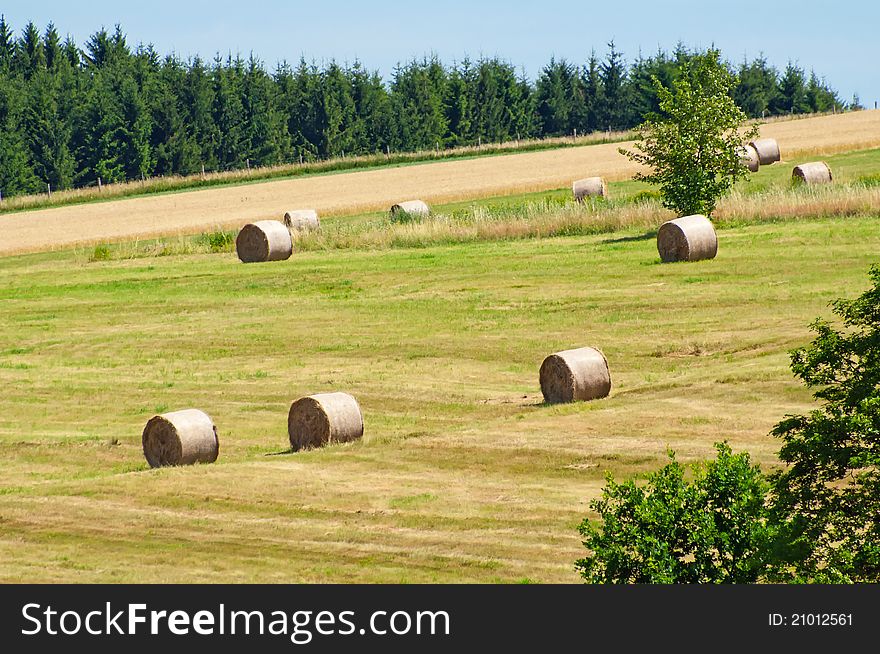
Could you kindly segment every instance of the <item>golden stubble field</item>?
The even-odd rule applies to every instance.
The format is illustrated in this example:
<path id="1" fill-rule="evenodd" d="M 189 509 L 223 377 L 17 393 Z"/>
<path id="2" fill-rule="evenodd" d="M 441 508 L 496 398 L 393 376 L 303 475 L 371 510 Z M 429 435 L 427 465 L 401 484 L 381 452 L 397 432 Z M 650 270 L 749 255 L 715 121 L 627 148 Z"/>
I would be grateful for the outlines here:
<path id="1" fill-rule="evenodd" d="M 418 197 L 432 203 L 562 188 L 581 176 L 602 175 L 612 181 L 630 178 L 639 168 L 617 152 L 628 143 L 616 143 L 332 174 L 112 201 L 5 215 L 0 215 L 0 255 L 48 250 L 93 243 L 198 232 L 217 227 L 237 227 L 254 220 L 280 217 L 287 208 L 315 208 L 322 214 L 346 214 L 383 209 L 395 202 Z M 783 166 L 798 158 L 880 146 L 880 111 L 860 112 L 769 123 L 762 127 L 762 135 L 778 139 L 783 153 Z"/>

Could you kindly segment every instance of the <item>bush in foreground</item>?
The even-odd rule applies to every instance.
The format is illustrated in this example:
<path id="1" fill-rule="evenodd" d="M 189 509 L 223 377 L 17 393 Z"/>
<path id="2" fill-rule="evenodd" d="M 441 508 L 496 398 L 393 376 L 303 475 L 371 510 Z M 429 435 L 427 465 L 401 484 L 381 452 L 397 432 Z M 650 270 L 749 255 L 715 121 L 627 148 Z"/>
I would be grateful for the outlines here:
<path id="1" fill-rule="evenodd" d="M 576 562 L 576 568 L 589 583 L 749 583 L 761 580 L 766 571 L 771 532 L 766 518 L 765 499 L 768 485 L 758 467 L 751 464 L 748 453 L 733 454 L 729 445 L 717 444 L 718 457 L 709 463 L 693 467 L 693 481 L 685 480 L 685 470 L 670 452 L 670 463 L 649 476 L 645 486 L 638 486 L 632 480 L 618 484 L 609 476 L 601 498 L 590 504 L 602 517 L 602 528 L 585 518 L 579 529 L 590 555 Z"/>

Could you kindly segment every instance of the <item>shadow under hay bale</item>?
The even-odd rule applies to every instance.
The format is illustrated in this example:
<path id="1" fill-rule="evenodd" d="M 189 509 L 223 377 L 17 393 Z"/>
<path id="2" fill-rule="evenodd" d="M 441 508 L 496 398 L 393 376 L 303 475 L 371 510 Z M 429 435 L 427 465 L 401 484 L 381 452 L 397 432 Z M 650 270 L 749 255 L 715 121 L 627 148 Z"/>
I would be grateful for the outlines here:
<path id="1" fill-rule="evenodd" d="M 588 197 L 595 197 L 608 198 L 608 188 L 607 181 L 602 177 L 590 177 L 574 181 L 572 187 L 574 197 L 577 202 L 582 202 Z"/>
<path id="2" fill-rule="evenodd" d="M 749 144 L 738 149 L 740 160 L 751 172 L 758 172 L 760 165 L 760 158 L 755 148 Z"/>
<path id="3" fill-rule="evenodd" d="M 781 156 L 780 150 L 776 140 L 771 138 L 762 138 L 750 142 L 749 145 L 754 148 L 758 155 L 760 165 L 768 165 L 781 160 Z"/>
<path id="4" fill-rule="evenodd" d="M 710 220 L 704 216 L 698 214 L 675 219 L 665 222 L 659 229 L 657 235 L 657 245 L 661 260 L 665 263 L 683 261 L 695 261 L 714 258 L 717 253 L 717 236 L 714 228 Z"/>
<path id="5" fill-rule="evenodd" d="M 396 221 L 405 222 L 407 218 L 416 219 L 427 218 L 430 214 L 430 207 L 423 200 L 411 200 L 394 204 L 390 209 L 390 214 L 392 221 Z"/>
<path id="6" fill-rule="evenodd" d="M 825 161 L 818 162 L 809 162 L 795 166 L 792 172 L 792 179 L 796 182 L 809 185 L 831 183 L 833 179 L 832 171 Z"/>
<path id="7" fill-rule="evenodd" d="M 313 209 L 290 210 L 284 214 L 283 221 L 284 225 L 292 231 L 309 231 L 319 229 L 320 223 L 318 216 L 317 211 Z"/>
<path id="8" fill-rule="evenodd" d="M 240 231 L 236 240 L 236 251 L 240 260 L 245 263 L 287 260 L 292 255 L 292 240 L 290 232 L 286 226 L 280 221 L 266 220 L 245 225 Z"/>
<path id="9" fill-rule="evenodd" d="M 166 466 L 189 465 L 197 463 L 213 463 L 217 459 L 219 452 L 219 441 L 216 427 L 208 414 L 196 409 L 187 409 L 153 416 L 147 423 L 142 434 L 143 453 L 148 463 L 153 468 Z"/>
<path id="10" fill-rule="evenodd" d="M 561 351 L 550 355 L 542 363 L 539 374 L 540 385 L 545 402 L 552 404 L 579 401 L 587 401 L 608 396 L 611 389 L 611 378 L 608 363 L 601 351 L 591 347 Z"/>
<path id="11" fill-rule="evenodd" d="M 362 437 L 364 430 L 363 416 L 357 401 L 353 396 L 342 392 L 316 394 L 301 398 L 293 402 L 289 410 L 288 423 L 288 433 L 291 447 L 294 451 L 323 446 L 329 444 L 353 441 Z"/>

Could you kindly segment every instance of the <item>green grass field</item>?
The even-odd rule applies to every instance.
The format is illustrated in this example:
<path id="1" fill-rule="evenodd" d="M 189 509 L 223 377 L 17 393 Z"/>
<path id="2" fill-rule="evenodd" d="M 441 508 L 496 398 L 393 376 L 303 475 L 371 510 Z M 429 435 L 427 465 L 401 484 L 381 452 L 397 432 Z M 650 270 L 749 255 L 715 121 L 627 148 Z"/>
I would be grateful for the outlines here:
<path id="1" fill-rule="evenodd" d="M 789 373 L 787 351 L 810 340 L 808 322 L 829 314 L 828 302 L 863 291 L 880 246 L 876 216 L 721 225 L 717 259 L 693 264 L 660 265 L 653 237 L 640 225 L 609 233 L 427 245 L 419 248 L 313 250 L 276 264 L 242 265 L 230 252 L 90 261 L 86 250 L 0 258 L 0 530 L 0 581 L 238 582 L 455 582 L 576 582 L 573 560 L 583 554 L 575 527 L 601 489 L 606 470 L 621 478 L 656 468 L 671 447 L 686 461 L 711 457 L 713 443 L 724 439 L 771 468 L 778 445 L 767 431 L 786 413 L 808 409 L 811 398 Z M 193 406 L 209 412 L 220 430 L 220 459 L 214 465 L 149 471 L 140 449 L 140 431 L 153 413 Z M 343 389 L 360 399 L 367 428 L 363 442 L 289 454 L 285 418 L 291 401 L 304 394 Z M 584 345 L 600 347 L 609 359 L 614 384 L 610 399 L 574 405 L 543 406 L 537 382 L 538 367 L 547 353 Z"/>

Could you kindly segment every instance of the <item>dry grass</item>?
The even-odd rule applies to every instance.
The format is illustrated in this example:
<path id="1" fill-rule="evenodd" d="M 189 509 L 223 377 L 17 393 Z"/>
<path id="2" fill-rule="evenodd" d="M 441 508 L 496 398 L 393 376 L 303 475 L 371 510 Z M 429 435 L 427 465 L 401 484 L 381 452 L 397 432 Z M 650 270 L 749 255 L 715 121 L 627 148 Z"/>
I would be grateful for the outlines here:
<path id="1" fill-rule="evenodd" d="M 583 204 L 543 197 L 497 206 L 490 204 L 474 204 L 463 209 L 451 207 L 437 212 L 429 219 L 400 223 L 375 214 L 359 221 L 331 220 L 319 231 L 294 234 L 294 251 L 353 249 L 421 248 L 437 245 L 600 234 L 635 228 L 653 234 L 659 225 L 675 216 L 651 196 L 642 197 L 637 194 L 627 199 L 613 201 L 591 200 Z M 717 225 L 728 226 L 833 217 L 875 216 L 880 205 L 880 185 L 867 185 L 857 182 L 819 187 L 775 186 L 756 192 L 747 187 L 736 190 L 721 200 L 712 219 Z M 99 245 L 93 249 L 77 249 L 74 254 L 78 262 L 136 259 L 216 252 L 233 252 L 236 232 L 218 230 L 194 237 L 180 236 L 155 240 L 122 242 L 111 246 Z"/>
<path id="2" fill-rule="evenodd" d="M 876 216 L 880 210 L 880 187 L 871 187 L 856 183 L 796 188 L 792 188 L 782 191 L 769 190 L 761 193 L 750 193 L 739 190 L 722 199 L 713 218 L 723 223 L 771 222 L 781 220 L 857 216 Z"/>
<path id="3" fill-rule="evenodd" d="M 294 199 L 298 205 L 315 207 L 321 215 L 347 215 L 383 209 L 403 197 L 421 197 L 433 205 L 465 199 L 541 191 L 566 187 L 575 179 L 594 173 L 603 175 L 610 181 L 628 179 L 638 168 L 618 153 L 618 144 L 597 145 L 360 171 L 249 184 L 4 215 L 0 216 L 0 229 L 5 237 L 0 244 L 0 254 L 20 253 L 104 242 L 200 232 L 217 224 L 230 229 L 261 219 L 278 219 Z M 828 153 L 880 146 L 880 111 L 867 111 L 768 123 L 761 133 L 779 140 L 784 162 L 802 154 Z"/>
<path id="4" fill-rule="evenodd" d="M 148 258 L 235 251 L 235 242 L 238 232 L 233 230 L 222 230 L 218 226 L 212 231 L 192 236 L 179 235 L 157 239 L 123 241 L 110 245 L 101 243 L 92 248 L 78 249 L 74 250 L 74 258 L 79 263 L 103 261 L 112 259 L 119 260 Z"/>
<path id="5" fill-rule="evenodd" d="M 424 221 L 399 224 L 382 219 L 352 224 L 340 221 L 324 227 L 322 231 L 303 234 L 296 238 L 295 250 L 360 249 L 384 249 L 396 247 L 426 247 L 432 245 L 561 236 L 600 234 L 634 228 L 653 232 L 661 223 L 676 216 L 654 200 L 611 202 L 592 200 L 582 204 L 572 202 L 560 205 L 549 200 L 537 200 L 499 209 L 478 205 L 466 211 L 441 212 Z M 747 190 L 737 190 L 721 200 L 714 215 L 715 222 L 721 224 L 747 224 L 840 216 L 876 216 L 880 205 L 880 187 L 870 187 L 856 183 L 821 187 L 773 188 L 757 193 Z"/>
<path id="6" fill-rule="evenodd" d="M 807 323 L 828 312 L 828 302 L 866 287 L 865 272 L 880 250 L 876 224 L 880 187 L 850 183 L 815 190 L 780 186 L 788 170 L 769 167 L 753 186 L 725 198 L 718 210 L 720 251 L 716 260 L 660 266 L 651 232 L 668 214 L 653 201 L 590 202 L 581 207 L 547 198 L 504 208 L 477 204 L 442 210 L 435 220 L 396 226 L 362 217 L 325 222 L 323 233 L 303 236 L 299 245 L 322 249 L 277 264 L 244 266 L 231 254 L 200 254 L 229 247 L 228 232 L 217 232 L 198 242 L 175 235 L 161 244 L 125 244 L 90 263 L 87 253 L 59 252 L 0 258 L 4 316 L 0 329 L 0 581 L 135 582 L 451 582 L 577 582 L 572 563 L 583 551 L 575 527 L 601 489 L 605 470 L 625 478 L 659 466 L 669 446 L 685 461 L 712 456 L 712 443 L 723 438 L 771 468 L 779 445 L 767 432 L 785 414 L 810 409 L 810 397 L 788 371 L 788 351 L 808 341 Z M 146 417 L 185 406 L 204 406 L 219 427 L 222 443 L 217 464 L 150 471 L 142 456 L 141 432 Z M 290 455 L 285 419 L 293 398 L 341 388 L 351 391 L 360 401 L 367 427 L 362 441 Z M 608 356 L 615 386 L 610 397 L 598 402 L 546 407 L 538 387 L 538 366 L 548 352 L 584 344 L 584 334 Z M 267 186 L 262 202 L 289 207 L 287 181 L 79 207 L 95 211 L 107 206 L 139 226 L 144 205 L 156 221 L 171 210 L 170 225 L 192 207 L 250 211 L 250 200 L 222 207 L 243 190 Z M 463 161 L 399 169 L 454 193 L 494 181 L 461 177 Z M 553 171 L 532 169 L 535 159 L 517 160 L 525 179 L 564 173 L 569 154 L 595 147 L 544 153 Z M 71 208 L 46 213 L 63 222 L 78 214 L 86 231 L 97 225 Z M 151 247 L 156 254 L 191 253 L 146 261 L 120 259 Z M 215 212 L 197 216 L 214 228 Z M 854 170 L 869 157 L 849 157 Z"/>
<path id="7" fill-rule="evenodd" d="M 799 120 L 788 120 L 769 122 L 761 128 L 761 136 L 775 138 L 779 143 L 781 154 L 781 162 L 773 165 L 784 165 L 796 158 L 801 158 L 819 154 L 828 155 L 851 151 L 880 147 L 880 111 L 866 110 L 852 113 L 827 115 Z"/>
<path id="8" fill-rule="evenodd" d="M 425 247 L 431 245 L 589 234 L 606 233 L 626 228 L 655 226 L 670 214 L 657 203 L 653 202 L 607 205 L 598 200 L 581 205 L 569 204 L 560 207 L 545 201 L 533 201 L 511 210 L 494 211 L 484 206 L 476 206 L 472 210 L 454 214 L 440 213 L 429 219 L 417 222 L 391 223 L 383 220 L 352 225 L 340 222 L 319 232 L 301 235 L 297 240 L 296 248 L 302 250 L 335 249 L 384 249 L 394 247 Z"/>

